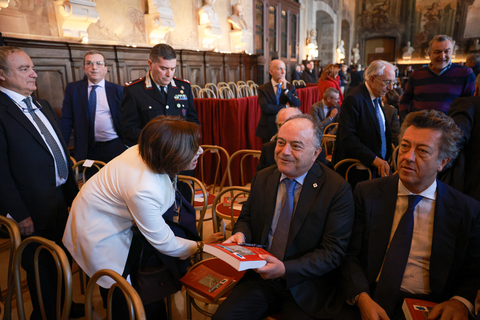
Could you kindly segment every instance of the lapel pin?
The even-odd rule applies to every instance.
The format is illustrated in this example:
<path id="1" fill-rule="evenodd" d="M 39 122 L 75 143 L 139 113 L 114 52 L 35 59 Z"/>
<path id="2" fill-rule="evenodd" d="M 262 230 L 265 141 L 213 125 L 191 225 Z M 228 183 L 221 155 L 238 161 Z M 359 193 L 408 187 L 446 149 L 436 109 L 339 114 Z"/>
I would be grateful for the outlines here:
<path id="1" fill-rule="evenodd" d="M 182 90 L 180 90 L 180 93 L 183 94 L 185 92 Z"/>
<path id="2" fill-rule="evenodd" d="M 317 183 L 314 183 L 313 186 L 315 188 L 319 187 L 318 186 Z"/>

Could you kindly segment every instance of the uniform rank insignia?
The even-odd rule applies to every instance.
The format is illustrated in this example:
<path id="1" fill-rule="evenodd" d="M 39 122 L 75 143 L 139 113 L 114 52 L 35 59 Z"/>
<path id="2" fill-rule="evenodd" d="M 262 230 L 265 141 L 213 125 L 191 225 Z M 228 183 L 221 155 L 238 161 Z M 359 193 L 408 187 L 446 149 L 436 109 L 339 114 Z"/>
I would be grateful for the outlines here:
<path id="1" fill-rule="evenodd" d="M 188 95 L 182 94 L 176 94 L 178 95 L 174 95 L 174 100 L 186 100 L 188 99 L 187 96 Z"/>
<path id="2" fill-rule="evenodd" d="M 182 114 L 185 118 L 186 116 L 186 109 L 182 109 Z"/>

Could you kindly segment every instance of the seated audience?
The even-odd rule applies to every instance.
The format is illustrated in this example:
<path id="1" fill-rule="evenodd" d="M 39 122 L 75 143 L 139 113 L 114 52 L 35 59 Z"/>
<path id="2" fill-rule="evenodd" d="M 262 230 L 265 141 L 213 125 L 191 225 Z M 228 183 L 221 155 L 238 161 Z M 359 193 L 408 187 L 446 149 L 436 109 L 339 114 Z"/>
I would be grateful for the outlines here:
<path id="1" fill-rule="evenodd" d="M 287 120 L 279 130 L 275 152 L 276 166 L 272 166 L 257 173 L 252 182 L 251 191 L 232 233 L 226 243 L 252 243 L 264 246 L 273 255 L 264 257 L 267 262 L 266 266 L 255 270 L 248 270 L 216 312 L 212 319 L 262 319 L 269 315 L 280 312 L 282 319 L 304 319 L 331 318 L 339 312 L 344 297 L 338 286 L 340 273 L 339 267 L 347 248 L 352 225 L 354 210 L 350 186 L 332 170 L 315 161 L 321 150 L 322 131 L 310 115 L 297 115 Z"/>
<path id="2" fill-rule="evenodd" d="M 344 99 L 344 97 L 341 91 L 337 78 L 339 70 L 338 66 L 334 64 L 327 64 L 324 69 L 318 81 L 318 87 L 320 96 L 318 97 L 323 100 L 325 90 L 331 87 L 337 89 L 339 92 L 339 103 L 342 104 Z"/>
<path id="3" fill-rule="evenodd" d="M 337 89 L 331 87 L 326 89 L 323 95 L 323 99 L 318 102 L 314 104 L 310 107 L 310 113 L 319 124 L 324 128 L 330 124 L 336 122 L 340 111 L 339 105 L 340 97 L 340 91 Z"/>
<path id="4" fill-rule="evenodd" d="M 293 80 L 297 80 L 297 81 L 301 79 L 301 69 L 300 65 L 296 65 L 296 66 L 292 74 L 292 77 L 291 78 L 293 83 Z"/>
<path id="5" fill-rule="evenodd" d="M 437 180 L 437 174 L 455 158 L 458 152 L 457 144 L 462 133 L 452 120 L 440 111 L 424 110 L 407 115 L 402 125 L 398 160 L 398 175 L 358 183 L 354 193 L 356 214 L 352 238 L 343 267 L 348 298 L 338 319 L 405 319 L 401 308 L 405 297 L 433 301 L 438 303 L 429 313 L 428 319 L 457 320 L 468 320 L 480 282 L 480 220 L 480 203 Z"/>
<path id="6" fill-rule="evenodd" d="M 468 55 L 467 55 L 466 59 L 465 66 L 468 67 L 472 68 L 476 78 L 480 73 L 480 53 L 473 53 Z"/>
<path id="7" fill-rule="evenodd" d="M 317 73 L 317 72 L 315 68 L 314 63 L 313 61 L 308 61 L 305 63 L 306 69 L 302 72 L 301 79 L 305 81 L 305 83 L 317 83 L 317 78 L 318 80 Z"/>

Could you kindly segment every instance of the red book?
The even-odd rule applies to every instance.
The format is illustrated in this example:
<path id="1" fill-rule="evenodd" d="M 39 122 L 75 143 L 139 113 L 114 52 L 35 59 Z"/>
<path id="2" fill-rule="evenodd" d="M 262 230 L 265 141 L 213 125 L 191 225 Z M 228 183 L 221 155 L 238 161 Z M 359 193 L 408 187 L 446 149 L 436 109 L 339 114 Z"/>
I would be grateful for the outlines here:
<path id="1" fill-rule="evenodd" d="M 406 320 L 427 320 L 429 313 L 432 309 L 437 303 L 432 302 L 423 300 L 415 299 L 405 298 L 402 307 Z"/>
<path id="2" fill-rule="evenodd" d="M 224 243 L 220 244 L 205 244 L 203 250 L 207 253 L 211 254 L 228 263 L 234 268 L 239 271 L 243 271 L 243 270 L 260 268 L 266 265 L 266 261 L 260 258 L 258 254 L 271 255 L 267 251 L 259 247 L 244 246 L 234 243 L 229 243 L 227 244 Z"/>
<path id="3" fill-rule="evenodd" d="M 213 302 L 215 302 L 236 284 L 236 280 L 232 277 L 228 277 L 214 271 L 203 264 L 200 264 L 191 270 L 183 277 L 180 280 L 184 286 L 207 298 Z"/>

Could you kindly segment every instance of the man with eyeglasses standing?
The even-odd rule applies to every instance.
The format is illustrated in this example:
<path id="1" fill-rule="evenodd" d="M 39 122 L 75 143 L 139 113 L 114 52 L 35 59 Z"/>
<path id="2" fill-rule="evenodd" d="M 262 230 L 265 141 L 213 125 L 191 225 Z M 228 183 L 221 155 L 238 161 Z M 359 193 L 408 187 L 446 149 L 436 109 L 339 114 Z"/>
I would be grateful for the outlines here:
<path id="1" fill-rule="evenodd" d="M 351 90 L 345 99 L 341 107 L 341 112 L 338 120 L 339 124 L 333 157 L 333 163 L 335 164 L 344 159 L 351 158 L 360 160 L 363 165 L 371 169 L 373 178 L 387 176 L 390 174 L 390 169 L 389 162 L 392 152 L 392 141 L 391 130 L 383 112 L 381 99 L 388 91 L 393 89 L 393 85 L 395 81 L 395 75 L 394 66 L 387 62 L 382 60 L 376 60 L 371 63 L 365 73 L 365 83 Z"/>
<path id="2" fill-rule="evenodd" d="M 402 121 L 408 113 L 420 110 L 431 109 L 441 111 L 447 114 L 451 103 L 457 98 L 473 96 L 475 89 L 475 75 L 469 67 L 462 66 L 451 62 L 451 58 L 453 50 L 453 40 L 449 37 L 445 35 L 437 35 L 430 41 L 428 51 L 431 62 L 428 66 L 414 71 L 409 78 L 406 86 L 405 91 L 399 104 L 399 114 Z"/>
<path id="3" fill-rule="evenodd" d="M 78 161 L 86 159 L 97 160 L 108 162 L 123 152 L 126 148 L 121 136 L 121 107 L 123 87 L 105 80 L 105 76 L 109 69 L 105 64 L 105 56 L 97 50 L 91 50 L 85 54 L 83 68 L 86 78 L 79 81 L 67 84 L 63 104 L 60 125 L 64 139 L 68 143 L 73 128 L 74 130 L 74 158 Z"/>

